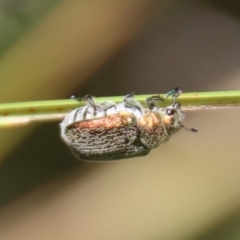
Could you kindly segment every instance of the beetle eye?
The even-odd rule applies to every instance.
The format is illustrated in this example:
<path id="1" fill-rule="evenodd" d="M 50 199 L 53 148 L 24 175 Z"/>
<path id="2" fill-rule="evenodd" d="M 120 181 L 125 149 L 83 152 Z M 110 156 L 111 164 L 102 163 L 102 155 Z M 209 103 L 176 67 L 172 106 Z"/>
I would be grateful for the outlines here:
<path id="1" fill-rule="evenodd" d="M 174 109 L 167 109 L 166 113 L 167 113 L 168 116 L 174 115 L 176 112 L 176 110 Z"/>

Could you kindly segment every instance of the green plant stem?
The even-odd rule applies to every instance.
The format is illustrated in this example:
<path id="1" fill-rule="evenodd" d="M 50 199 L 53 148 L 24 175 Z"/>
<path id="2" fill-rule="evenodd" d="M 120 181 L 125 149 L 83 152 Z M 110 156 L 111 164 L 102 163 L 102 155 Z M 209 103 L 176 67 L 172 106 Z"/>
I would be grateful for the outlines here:
<path id="1" fill-rule="evenodd" d="M 34 121 L 42 122 L 47 121 L 56 121 L 61 119 L 69 112 L 73 109 L 80 107 L 85 105 L 85 102 L 72 99 L 66 100 L 56 100 L 42 101 L 26 102 L 8 103 L 4 103 L 0 104 L 0 127 L 10 127 L 18 125 L 27 124 Z M 187 93 L 183 93 L 179 96 L 177 100 L 181 103 L 184 110 L 191 110 L 206 109 L 220 107 L 231 107 L 240 105 L 240 91 L 220 91 L 216 92 L 203 92 Z M 103 97 L 95 98 L 95 102 L 113 101 L 117 103 L 121 102 L 124 97 L 122 96 L 117 96 L 115 97 Z M 152 96 L 153 94 L 149 95 L 136 95 L 135 99 L 139 101 L 143 104 L 145 104 L 145 99 Z M 173 99 L 169 98 L 159 103 L 159 107 L 165 107 L 171 103 Z M 163 97 L 167 96 L 164 94 L 159 94 Z"/>

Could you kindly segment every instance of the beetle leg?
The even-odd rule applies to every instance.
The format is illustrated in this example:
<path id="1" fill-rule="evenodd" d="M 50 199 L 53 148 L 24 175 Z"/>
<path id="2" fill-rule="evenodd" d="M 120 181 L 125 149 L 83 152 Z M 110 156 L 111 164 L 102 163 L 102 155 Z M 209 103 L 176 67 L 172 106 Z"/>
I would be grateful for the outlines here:
<path id="1" fill-rule="evenodd" d="M 125 105 L 125 107 L 130 108 L 138 109 L 142 114 L 143 112 L 143 111 L 142 107 L 140 103 L 134 99 L 134 94 L 135 96 L 136 92 L 133 92 L 133 93 L 126 95 L 123 101 Z"/>
<path id="2" fill-rule="evenodd" d="M 175 87 L 175 88 L 171 90 L 167 93 L 165 98 L 172 97 L 170 98 L 175 99 L 183 92 L 177 87 Z"/>
<path id="3" fill-rule="evenodd" d="M 152 96 L 146 99 L 146 102 L 149 109 L 152 110 L 156 107 L 158 108 L 157 104 L 156 103 L 156 102 L 163 101 L 164 101 L 164 98 L 159 95 L 154 95 L 156 96 Z"/>
<path id="4" fill-rule="evenodd" d="M 108 111 L 109 109 L 114 107 L 115 110 L 117 105 L 115 104 L 117 103 L 111 102 L 104 102 L 100 104 L 99 107 L 98 112 L 103 111 L 104 111 L 105 117 L 107 113 L 107 109 Z"/>

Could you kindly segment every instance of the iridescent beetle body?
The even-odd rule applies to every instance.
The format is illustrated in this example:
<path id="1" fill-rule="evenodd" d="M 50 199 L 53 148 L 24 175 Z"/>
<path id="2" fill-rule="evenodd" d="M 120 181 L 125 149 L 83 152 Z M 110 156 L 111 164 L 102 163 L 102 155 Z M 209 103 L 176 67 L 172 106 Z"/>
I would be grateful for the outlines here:
<path id="1" fill-rule="evenodd" d="M 107 102 L 96 104 L 93 100 L 91 96 L 85 96 L 87 106 L 81 107 L 74 110 L 67 115 L 61 124 L 61 136 L 76 157 L 82 160 L 89 161 L 100 161 L 117 160 L 147 155 L 152 149 L 169 140 L 171 135 L 182 127 L 182 121 L 185 115 L 181 110 L 180 104 L 175 102 L 167 108 L 161 109 L 155 105 L 155 101 L 162 99 L 157 96 L 147 99 L 149 108 L 144 108 L 140 103 L 133 99 L 133 95 L 127 95 L 122 103 L 118 104 L 111 102 Z"/>

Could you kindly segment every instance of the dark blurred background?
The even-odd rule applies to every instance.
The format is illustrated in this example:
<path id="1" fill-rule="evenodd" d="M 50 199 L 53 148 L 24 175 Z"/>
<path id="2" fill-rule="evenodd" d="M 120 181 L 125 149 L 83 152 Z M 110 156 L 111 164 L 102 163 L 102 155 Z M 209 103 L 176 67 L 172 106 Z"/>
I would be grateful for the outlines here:
<path id="1" fill-rule="evenodd" d="M 190 239 L 205 240 L 240 239 L 240 189 L 239 108 L 187 112 L 186 126 L 199 128 L 199 133 L 190 133 L 183 130 L 177 134 L 167 143 L 154 150 L 146 157 L 107 163 L 87 163 L 76 160 L 61 140 L 58 123 L 33 124 L 28 126 L 9 129 L 1 129 L 0 147 L 0 239 L 157 239 L 172 240 Z M 144 94 L 164 93 L 176 86 L 180 87 L 184 92 L 236 90 L 240 89 L 240 3 L 236 1 L 181 1 L 127 0 L 116 2 L 108 0 L 100 1 L 64 1 L 0 0 L 0 102 L 10 102 L 68 98 L 71 94 L 103 96 L 125 95 L 134 91 Z"/>

